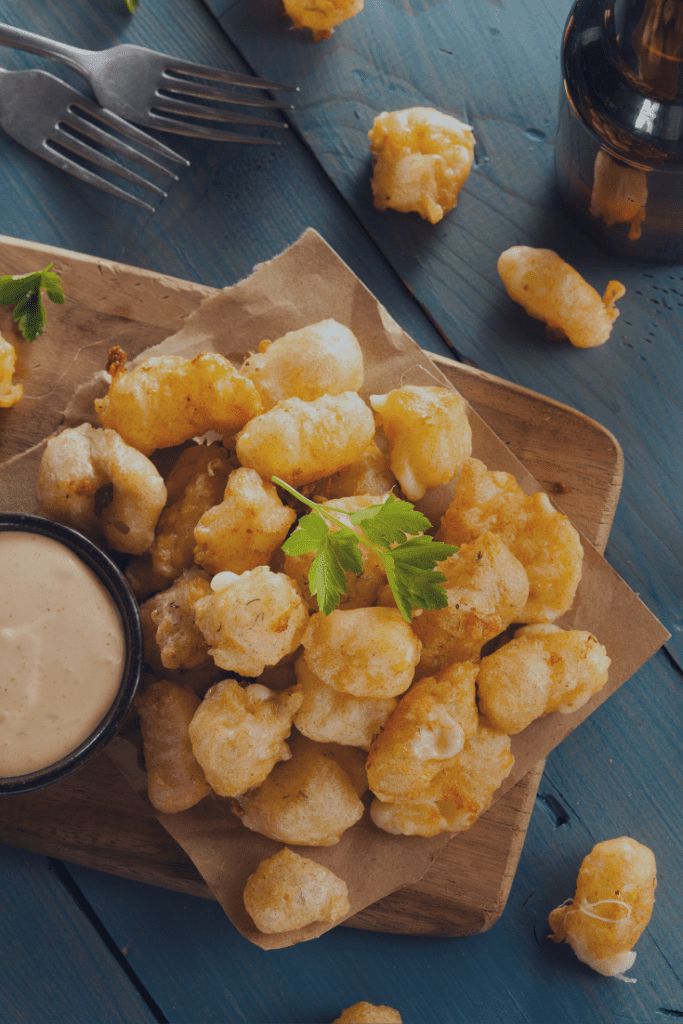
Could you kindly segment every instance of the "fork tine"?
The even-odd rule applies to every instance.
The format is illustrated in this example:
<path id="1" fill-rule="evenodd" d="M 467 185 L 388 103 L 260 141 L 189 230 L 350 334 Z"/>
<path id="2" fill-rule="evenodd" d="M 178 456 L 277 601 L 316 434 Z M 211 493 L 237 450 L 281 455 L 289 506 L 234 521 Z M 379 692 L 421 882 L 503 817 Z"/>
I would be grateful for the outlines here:
<path id="1" fill-rule="evenodd" d="M 177 175 L 164 165 L 153 159 L 134 147 L 129 145 L 110 133 L 94 125 L 73 111 L 63 119 L 62 123 L 119 154 L 137 162 L 149 168 L 163 173 L 175 181 L 179 180 Z"/>
<path id="2" fill-rule="evenodd" d="M 300 91 L 298 86 L 284 84 L 262 79 L 248 75 L 197 63 L 182 61 L 170 56 L 168 57 L 169 63 L 166 69 L 167 72 L 175 73 L 218 81 L 235 86 L 240 85 L 248 88 L 265 89 L 273 91 Z"/>
<path id="3" fill-rule="evenodd" d="M 174 93 L 182 97 L 188 96 L 202 99 L 215 100 L 229 104 L 277 109 L 290 109 L 290 105 L 284 104 L 277 100 L 248 94 L 240 94 L 229 92 L 204 83 L 194 82 L 188 79 L 177 77 L 164 73 L 159 88 L 164 92 Z"/>
<path id="4" fill-rule="evenodd" d="M 158 113 L 150 112 L 147 116 L 146 124 L 159 130 L 188 137 L 214 141 L 232 142 L 253 145 L 281 145 L 277 140 L 244 135 L 237 133 L 228 132 L 174 119 Z"/>
<path id="5" fill-rule="evenodd" d="M 227 109 L 222 109 L 184 101 L 180 99 L 158 96 L 154 98 L 152 111 L 189 116 L 203 120 L 258 126 L 280 129 L 287 129 L 288 125 L 284 122 L 247 115 Z"/>
<path id="6" fill-rule="evenodd" d="M 108 109 L 99 106 L 91 102 L 85 97 L 79 97 L 77 101 L 71 104 L 69 108 L 71 113 L 78 113 L 79 110 L 96 120 L 118 131 L 126 137 L 139 143 L 158 155 L 169 159 L 184 166 L 190 166 L 190 162 L 168 146 Z"/>
<path id="7" fill-rule="evenodd" d="M 44 142 L 41 148 L 34 150 L 40 157 L 65 172 L 88 184 L 112 195 L 144 209 L 153 214 L 156 212 L 154 207 L 146 201 L 132 194 L 83 167 L 63 154 L 53 149 L 48 142 Z"/>
<path id="8" fill-rule="evenodd" d="M 110 171 L 130 182 L 149 189 L 163 197 L 167 195 L 160 187 L 149 181 L 141 175 L 119 163 L 98 150 L 90 146 L 63 129 L 58 125 L 55 132 L 51 136 L 49 141 L 58 144 L 62 147 L 103 169 Z"/>

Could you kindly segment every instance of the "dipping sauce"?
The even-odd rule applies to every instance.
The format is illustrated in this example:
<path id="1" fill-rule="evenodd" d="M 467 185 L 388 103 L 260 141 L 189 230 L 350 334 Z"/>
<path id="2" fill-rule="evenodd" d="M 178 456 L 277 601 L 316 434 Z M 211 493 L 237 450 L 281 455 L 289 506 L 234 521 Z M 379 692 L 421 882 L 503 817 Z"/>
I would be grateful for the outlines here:
<path id="1" fill-rule="evenodd" d="M 82 560 L 64 544 L 41 534 L 0 530 L 0 777 L 20 776 L 49 766 L 77 748 L 94 731 L 114 703 L 122 681 L 126 655 L 125 633 L 119 610 L 104 584 Z"/>

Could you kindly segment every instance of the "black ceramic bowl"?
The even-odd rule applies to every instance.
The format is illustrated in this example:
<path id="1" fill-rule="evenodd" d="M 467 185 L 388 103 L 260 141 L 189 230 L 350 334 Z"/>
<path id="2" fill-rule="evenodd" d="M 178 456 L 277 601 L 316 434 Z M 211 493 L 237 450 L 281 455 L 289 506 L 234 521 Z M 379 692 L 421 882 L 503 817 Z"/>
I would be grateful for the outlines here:
<path id="1" fill-rule="evenodd" d="M 0 777 L 0 795 L 23 793 L 41 788 L 59 780 L 79 768 L 92 755 L 103 748 L 118 730 L 134 698 L 140 679 L 143 657 L 142 634 L 138 607 L 125 577 L 111 559 L 89 539 L 75 530 L 42 517 L 13 513 L 0 513 L 0 531 L 18 531 L 43 535 L 60 542 L 70 549 L 92 570 L 107 589 L 119 612 L 123 626 L 126 652 L 122 677 L 117 695 L 110 709 L 94 731 L 75 749 L 55 763 L 27 774 L 11 777 Z"/>

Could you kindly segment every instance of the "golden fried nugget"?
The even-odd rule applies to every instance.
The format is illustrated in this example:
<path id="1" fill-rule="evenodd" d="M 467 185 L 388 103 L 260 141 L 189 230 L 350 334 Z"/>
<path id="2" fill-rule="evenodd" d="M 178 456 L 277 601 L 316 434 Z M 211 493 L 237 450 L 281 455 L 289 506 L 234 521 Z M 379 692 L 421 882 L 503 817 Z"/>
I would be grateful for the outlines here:
<path id="1" fill-rule="evenodd" d="M 195 622 L 194 612 L 197 602 L 211 593 L 209 575 L 195 568 L 186 572 L 167 589 L 148 599 L 141 607 L 141 616 L 145 641 L 146 658 L 153 668 L 158 670 L 158 662 L 167 670 L 187 670 L 195 668 L 207 662 L 209 658 L 208 646 Z"/>
<path id="2" fill-rule="evenodd" d="M 338 395 L 325 395 L 308 403 L 296 398 L 280 401 L 267 412 L 254 418 L 238 435 L 236 445 L 238 459 L 243 465 L 256 470 L 267 480 L 276 475 L 296 487 L 330 475 L 357 460 L 372 441 L 375 433 L 374 419 L 370 410 L 355 392 L 345 392 Z"/>
<path id="3" fill-rule="evenodd" d="M 379 448 L 374 440 L 357 461 L 327 478 L 316 483 L 315 492 L 317 497 L 328 499 L 339 499 L 351 495 L 385 495 L 395 487 L 397 481 L 390 469 L 389 456 Z"/>
<path id="4" fill-rule="evenodd" d="M 300 645 L 308 620 L 308 609 L 295 583 L 284 574 L 274 573 L 265 565 L 239 575 L 226 572 L 214 577 L 211 594 L 198 602 L 195 607 L 195 620 L 210 648 L 210 653 L 218 667 L 246 676 L 257 677 L 269 666 L 275 665 Z"/>
<path id="5" fill-rule="evenodd" d="M 368 750 L 375 736 L 396 706 L 396 700 L 392 698 L 361 698 L 340 692 L 325 684 L 309 668 L 304 654 L 296 663 L 296 673 L 303 695 L 303 700 L 294 724 L 301 733 L 311 739 L 323 743 L 335 743 Z"/>
<path id="6" fill-rule="evenodd" d="M 482 660 L 477 680 L 478 699 L 482 712 L 495 727 L 511 734 L 519 733 L 538 717 L 554 712 L 565 714 L 575 712 L 607 683 L 610 660 L 605 649 L 591 633 L 579 630 L 563 630 L 548 623 L 518 629 L 515 638 Z"/>
<path id="7" fill-rule="evenodd" d="M 292 759 L 276 766 L 260 788 L 244 795 L 235 809 L 246 827 L 272 839 L 292 845 L 315 846 L 329 846 L 337 843 L 344 832 L 358 822 L 364 813 L 364 806 L 358 795 L 356 785 L 339 762 L 337 752 L 314 743 L 300 735 L 293 735 L 291 743 Z"/>
<path id="8" fill-rule="evenodd" d="M 261 341 L 258 352 L 247 357 L 240 371 L 252 381 L 259 391 L 265 410 L 280 401 L 295 397 L 305 401 L 312 401 L 326 394 L 334 395 L 349 391 L 360 391 L 364 378 L 363 354 L 356 337 L 351 330 L 333 319 L 328 319 L 288 333 L 274 341 Z"/>
<path id="9" fill-rule="evenodd" d="M 228 435 L 240 429 L 261 411 L 261 402 L 254 384 L 237 371 L 225 357 L 215 353 L 202 353 L 191 359 L 177 355 L 155 356 L 129 370 L 125 368 L 125 354 L 113 350 L 110 356 L 111 383 L 106 396 L 95 401 L 95 409 L 103 426 L 117 429 L 125 441 L 147 455 L 157 449 L 177 445 L 211 431 Z"/>
<path id="10" fill-rule="evenodd" d="M 336 743 L 319 744 L 319 748 L 325 755 L 330 757 L 342 767 L 348 776 L 358 796 L 362 797 L 368 790 L 368 783 L 366 767 L 366 752 L 360 749 Z"/>
<path id="11" fill-rule="evenodd" d="M 345 1009 L 332 1024 L 402 1024 L 402 1017 L 398 1011 L 386 1005 L 377 1005 L 362 1001 Z"/>
<path id="12" fill-rule="evenodd" d="M 296 687 L 286 691 L 274 692 L 259 684 L 242 687 L 235 680 L 226 679 L 210 688 L 195 713 L 188 728 L 193 752 L 213 790 L 222 797 L 237 797 L 264 782 L 278 761 L 287 760 L 291 755 L 286 740 L 291 731 L 293 718 L 301 703 L 301 695 Z"/>
<path id="13" fill-rule="evenodd" d="M 20 401 L 24 392 L 23 386 L 13 382 L 17 356 L 14 346 L 0 334 L 0 409 L 12 407 Z"/>
<path id="14" fill-rule="evenodd" d="M 118 551 L 133 554 L 141 554 L 149 549 L 153 541 L 155 528 L 166 499 L 166 489 L 162 478 L 152 463 L 141 452 L 126 444 L 115 430 L 95 428 L 87 422 L 75 428 L 69 428 L 49 439 L 41 459 L 37 481 L 37 493 L 42 508 L 47 515 L 85 532 L 95 539 L 103 535 L 107 543 Z"/>
<path id="15" fill-rule="evenodd" d="M 453 662 L 478 660 L 483 645 L 501 633 L 513 622 L 517 621 L 527 602 L 529 591 L 529 582 L 524 568 L 498 535 L 487 532 L 475 540 L 462 545 L 456 554 L 438 564 L 437 568 L 446 578 L 444 585 L 448 596 L 448 607 L 441 609 L 421 612 L 413 617 L 412 628 L 423 644 L 418 672 L 438 672 Z"/>
<path id="16" fill-rule="evenodd" d="M 645 220 L 648 195 L 647 172 L 627 165 L 614 159 L 603 150 L 599 150 L 595 158 L 593 183 L 590 200 L 590 214 L 595 218 L 601 218 L 608 227 L 622 223 L 629 225 L 628 239 L 634 241 L 642 236 L 642 224 Z"/>
<path id="17" fill-rule="evenodd" d="M 176 813 L 193 807 L 210 792 L 210 788 L 192 751 L 189 735 L 190 722 L 200 702 L 196 694 L 182 686 L 166 681 L 158 681 L 150 685 L 136 701 L 142 733 L 149 799 L 154 808 L 162 813 Z"/>
<path id="18" fill-rule="evenodd" d="M 349 915 L 350 909 L 347 884 L 329 869 L 284 847 L 275 855 L 260 862 L 256 870 L 247 880 L 243 894 L 244 905 L 258 930 L 266 935 L 297 930 L 315 922 L 334 923 Z"/>
<path id="19" fill-rule="evenodd" d="M 379 415 L 384 433 L 389 442 L 391 468 L 407 498 L 411 501 L 419 501 L 427 490 L 449 482 L 455 477 L 472 451 L 472 435 L 465 402 L 455 391 L 444 387 L 426 387 L 407 385 L 384 394 L 370 396 L 370 405 Z"/>
<path id="20" fill-rule="evenodd" d="M 373 604 L 386 580 L 385 572 L 379 557 L 365 546 L 360 549 L 363 571 L 359 576 L 350 571 L 346 572 L 346 592 L 341 596 L 340 607 L 346 609 L 366 607 Z M 316 554 L 311 553 L 302 555 L 285 555 L 283 567 L 286 574 L 296 581 L 307 600 L 310 610 L 316 610 L 318 606 L 316 597 L 310 593 L 308 574 Z M 362 538 L 361 528 L 354 526 L 341 511 L 352 512 L 372 506 L 383 504 L 388 496 L 368 494 L 321 502 L 321 506 L 337 512 L 343 523 Z M 330 530 L 334 531 L 338 528 L 332 521 L 326 521 Z"/>
<path id="21" fill-rule="evenodd" d="M 397 696 L 410 686 L 420 654 L 421 643 L 396 609 L 382 607 L 345 610 L 335 610 L 328 616 L 318 613 L 312 616 L 302 641 L 306 654 L 307 665 L 324 683 L 341 692 L 364 698 L 388 698 Z"/>
<path id="22" fill-rule="evenodd" d="M 284 9 L 296 28 L 301 29 L 310 29 L 316 42 L 329 38 L 337 26 L 355 16 L 363 10 L 365 0 L 283 0 Z"/>
<path id="23" fill-rule="evenodd" d="M 567 942 L 580 960 L 604 976 L 615 976 L 625 981 L 636 981 L 623 975 L 634 965 L 637 955 L 632 949 L 649 923 L 654 906 L 657 881 L 655 856 L 651 849 L 628 836 L 598 842 L 583 860 L 578 875 L 575 896 L 553 910 L 548 919 L 553 934 L 549 936 L 554 942 Z"/>
<path id="24" fill-rule="evenodd" d="M 130 557 L 125 569 L 125 575 L 138 601 L 144 601 L 149 597 L 168 586 L 170 581 L 155 571 L 152 567 L 150 552 L 143 555 Z"/>
<path id="25" fill-rule="evenodd" d="M 615 304 L 627 291 L 619 281 L 609 281 L 603 297 L 572 267 L 553 251 L 522 246 L 514 246 L 501 254 L 498 261 L 498 272 L 510 298 L 522 306 L 529 315 L 546 323 L 551 331 L 567 338 L 575 347 L 590 348 L 602 345 L 610 336 L 614 322 L 620 316 Z"/>
<path id="26" fill-rule="evenodd" d="M 375 118 L 369 137 L 374 164 L 372 182 L 374 205 L 379 210 L 392 209 L 402 213 L 415 212 L 432 224 L 438 223 L 457 203 L 458 196 L 470 172 L 473 163 L 475 139 L 472 128 L 452 116 L 428 107 L 415 107 L 398 111 L 381 113 Z"/>
<path id="27" fill-rule="evenodd" d="M 262 480 L 255 470 L 240 467 L 231 473 L 226 486 L 222 502 L 204 512 L 194 528 L 195 550 L 194 559 L 212 573 L 227 571 L 238 573 L 267 564 L 277 547 L 283 542 L 296 518 L 295 511 L 282 503 L 273 484 Z"/>
<path id="28" fill-rule="evenodd" d="M 509 736 L 494 729 L 480 716 L 477 731 L 467 739 L 462 750 L 434 779 L 424 795 L 417 801 L 389 803 L 376 799 L 371 806 L 371 818 L 381 830 L 396 834 L 430 837 L 445 832 L 458 832 L 468 830 L 491 805 L 495 793 L 512 769 L 514 763 Z"/>
<path id="29" fill-rule="evenodd" d="M 488 530 L 499 535 L 526 570 L 529 582 L 529 599 L 517 618 L 518 622 L 537 622 L 552 621 L 569 610 L 573 602 L 582 573 L 583 551 L 580 536 L 568 518 L 554 507 L 544 492 L 525 495 L 513 474 L 490 470 L 478 459 L 468 459 L 462 469 L 453 498 L 442 518 L 437 538 L 456 545 L 475 540 Z"/>
<path id="30" fill-rule="evenodd" d="M 466 739 L 476 732 L 478 723 L 475 693 L 476 663 L 465 662 L 453 665 L 437 676 L 422 678 L 404 695 L 371 746 L 367 762 L 368 784 L 375 796 L 384 801 L 408 801 L 418 799 L 428 790 L 433 780 L 463 749 Z"/>

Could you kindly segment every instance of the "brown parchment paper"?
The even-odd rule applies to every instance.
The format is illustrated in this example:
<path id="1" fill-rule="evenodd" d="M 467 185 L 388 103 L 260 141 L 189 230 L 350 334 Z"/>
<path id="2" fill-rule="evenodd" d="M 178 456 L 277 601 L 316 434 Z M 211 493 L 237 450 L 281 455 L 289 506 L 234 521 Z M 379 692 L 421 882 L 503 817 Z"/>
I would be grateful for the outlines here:
<path id="1" fill-rule="evenodd" d="M 260 265 L 248 278 L 206 300 L 174 335 L 138 356 L 216 350 L 238 361 L 264 338 L 271 338 L 330 316 L 349 326 L 362 342 L 366 366 L 364 397 L 407 383 L 451 386 L 429 358 L 399 326 L 347 266 L 315 231 L 309 229 L 296 243 L 270 262 Z M 565 627 L 590 629 L 606 646 L 612 660 L 609 684 L 586 705 L 572 715 L 554 714 L 539 720 L 513 740 L 515 767 L 498 795 L 514 785 L 635 672 L 668 639 L 667 631 L 584 537 L 584 571 L 574 607 L 561 621 Z M 187 853 L 236 927 L 250 940 L 265 949 L 282 948 L 320 935 L 330 927 L 318 925 L 280 936 L 263 936 L 255 930 L 240 899 L 244 883 L 259 861 L 280 846 L 241 827 L 224 800 L 212 796 L 191 810 L 177 815 L 156 815 L 162 825 Z M 380 898 L 420 879 L 446 842 L 459 840 L 443 836 L 428 840 L 391 836 L 374 828 L 367 815 L 335 847 L 299 851 L 336 871 L 348 883 L 352 916 Z M 38 446 L 0 466 L 0 508 L 36 512 L 35 477 L 43 445 Z M 492 468 L 513 472 L 527 491 L 538 490 L 537 483 L 483 420 L 470 408 L 474 454 Z M 135 790 L 145 793 L 145 778 L 135 740 L 119 738 L 110 746 L 110 755 Z M 66 424 L 94 420 L 91 400 L 105 390 L 106 379 L 101 373 L 78 390 L 65 411 Z M 434 521 L 448 504 L 449 488 L 433 492 L 421 506 Z"/>

